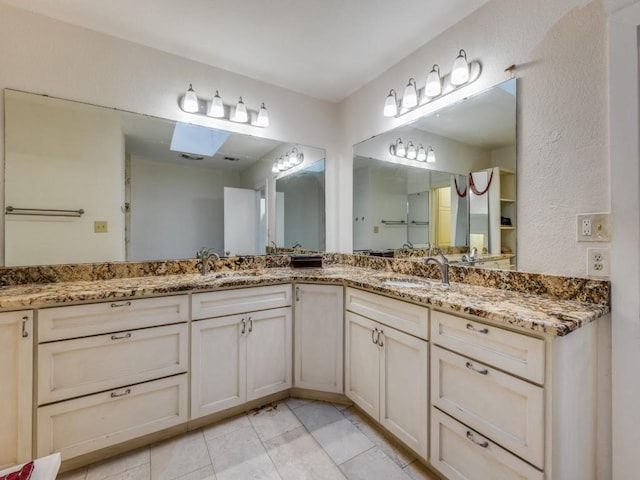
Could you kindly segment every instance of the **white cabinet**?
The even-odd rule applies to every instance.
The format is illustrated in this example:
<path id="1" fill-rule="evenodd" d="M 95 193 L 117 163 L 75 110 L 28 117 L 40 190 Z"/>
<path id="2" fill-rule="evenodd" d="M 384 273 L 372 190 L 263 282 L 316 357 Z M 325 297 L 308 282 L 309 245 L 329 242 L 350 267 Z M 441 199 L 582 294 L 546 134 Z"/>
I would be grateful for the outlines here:
<path id="1" fill-rule="evenodd" d="M 23 463 L 31 459 L 32 413 L 32 394 L 33 376 L 32 372 L 33 350 L 33 311 L 12 312 L 0 313 L 0 383 L 2 390 L 0 397 L 0 469 Z"/>
<path id="2" fill-rule="evenodd" d="M 294 330 L 295 334 L 294 345 L 294 386 L 318 391 L 338 393 L 343 393 L 343 354 L 344 334 L 343 287 L 331 285 L 296 284 L 295 289 Z"/>
<path id="3" fill-rule="evenodd" d="M 345 312 L 345 394 L 356 404 L 423 458 L 427 459 L 428 443 L 428 345 L 426 341 L 389 326 L 397 320 L 400 325 L 413 325 L 412 330 L 417 326 L 417 331 L 422 331 L 422 326 L 411 320 L 417 318 L 411 314 L 408 318 L 396 317 L 389 312 L 401 312 L 408 309 L 414 313 L 413 307 L 423 309 L 428 316 L 428 309 L 373 294 L 374 303 L 359 302 L 355 308 L 370 313 L 371 319 L 350 311 Z M 348 298 L 362 298 L 359 291 L 351 294 Z"/>
<path id="4" fill-rule="evenodd" d="M 269 308 L 273 305 L 290 304 L 291 284 L 197 294 L 193 300 L 199 312 L 224 312 L 223 316 L 193 321 L 191 333 L 191 419 L 198 418 L 290 388 L 292 383 L 292 322 L 291 307 Z M 258 310 L 238 313 L 245 305 L 249 305 Z M 222 310 L 214 305 L 225 305 Z M 281 299 L 273 302 L 273 298 Z"/>
<path id="5" fill-rule="evenodd" d="M 37 424 L 37 457 L 59 452 L 64 460 L 167 428 L 187 421 L 188 401 L 188 295 L 173 296 L 41 309 L 38 315 L 39 338 L 37 372 L 38 395 Z"/>

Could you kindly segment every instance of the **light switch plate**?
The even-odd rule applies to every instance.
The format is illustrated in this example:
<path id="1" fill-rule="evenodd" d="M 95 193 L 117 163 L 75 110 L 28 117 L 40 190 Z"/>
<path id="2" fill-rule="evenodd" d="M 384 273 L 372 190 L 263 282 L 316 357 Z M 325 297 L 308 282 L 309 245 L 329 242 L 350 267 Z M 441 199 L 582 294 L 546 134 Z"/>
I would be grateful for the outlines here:
<path id="1" fill-rule="evenodd" d="M 589 214 L 577 214 L 576 219 L 577 242 L 610 242 L 610 213 L 591 213 Z"/>

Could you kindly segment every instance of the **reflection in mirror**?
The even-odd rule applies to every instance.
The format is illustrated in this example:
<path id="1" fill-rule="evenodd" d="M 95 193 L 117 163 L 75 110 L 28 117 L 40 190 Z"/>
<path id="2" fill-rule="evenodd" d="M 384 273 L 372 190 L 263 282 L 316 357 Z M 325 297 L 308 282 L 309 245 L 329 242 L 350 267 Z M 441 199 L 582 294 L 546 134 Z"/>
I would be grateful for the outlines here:
<path id="1" fill-rule="evenodd" d="M 272 181 L 271 166 L 275 155 L 295 145 L 266 139 L 32 94 L 5 89 L 5 207 L 40 209 L 84 210 L 80 216 L 52 216 L 50 212 L 40 212 L 36 215 L 15 215 L 16 211 L 5 213 L 5 266 L 113 261 L 136 261 L 192 258 L 203 245 L 222 255 L 264 253 L 267 240 L 267 184 Z"/>
<path id="2" fill-rule="evenodd" d="M 516 83 L 513 79 L 439 110 L 413 122 L 354 145 L 353 202 L 354 208 L 353 251 L 390 256 L 427 256 L 430 247 L 438 247 L 447 252 L 451 261 L 463 261 L 478 267 L 501 268 L 515 268 L 516 254 L 516 195 Z M 395 155 L 399 139 L 406 145 L 433 147 L 436 162 L 418 161 Z M 478 251 L 469 261 L 469 254 Z"/>
<path id="3" fill-rule="evenodd" d="M 316 252 L 325 250 L 325 162 L 323 158 L 312 162 L 308 167 L 294 171 L 290 174 L 278 177 L 276 181 L 276 247 L 287 249 L 287 248 Z M 316 156 L 325 153 L 319 151 Z"/>

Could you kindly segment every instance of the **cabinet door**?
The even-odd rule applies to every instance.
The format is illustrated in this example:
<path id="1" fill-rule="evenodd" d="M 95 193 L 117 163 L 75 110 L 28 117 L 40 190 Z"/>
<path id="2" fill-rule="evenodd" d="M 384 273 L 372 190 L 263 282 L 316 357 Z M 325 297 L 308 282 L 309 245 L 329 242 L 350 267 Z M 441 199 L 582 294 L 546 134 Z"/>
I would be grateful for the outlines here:
<path id="1" fill-rule="evenodd" d="M 343 341 L 344 337 L 343 306 L 343 286 L 298 284 L 295 288 L 295 307 L 294 322 L 295 326 L 294 357 L 294 386 L 328 392 L 343 393 Z"/>
<path id="2" fill-rule="evenodd" d="M 378 342 L 381 348 L 380 395 L 380 423 L 426 460 L 428 455 L 428 422 L 427 418 L 428 404 L 428 353 L 427 342 L 390 328 L 381 326 L 381 334 Z"/>
<path id="3" fill-rule="evenodd" d="M 291 388 L 292 380 L 292 320 L 291 307 L 255 312 L 246 315 L 247 326 L 246 337 L 247 364 L 246 377 L 247 401 L 255 399 Z"/>
<path id="4" fill-rule="evenodd" d="M 379 414 L 379 397 L 380 347 L 375 343 L 376 337 L 376 329 L 379 329 L 380 325 L 366 318 L 351 312 L 346 312 L 345 321 L 345 339 L 346 343 L 345 354 L 345 393 L 351 400 L 372 417 L 377 419 Z"/>
<path id="5" fill-rule="evenodd" d="M 0 314 L 0 383 L 2 390 L 0 397 L 0 469 L 28 461 L 31 457 L 32 395 L 33 323 L 33 315 L 31 310 L 20 312 L 9 312 Z"/>
<path id="6" fill-rule="evenodd" d="M 226 317 L 192 322 L 191 367 L 191 418 L 196 418 L 244 403 L 246 399 L 246 386 L 245 382 L 246 362 L 246 355 L 243 329 L 246 333 L 246 319 L 244 315 Z"/>

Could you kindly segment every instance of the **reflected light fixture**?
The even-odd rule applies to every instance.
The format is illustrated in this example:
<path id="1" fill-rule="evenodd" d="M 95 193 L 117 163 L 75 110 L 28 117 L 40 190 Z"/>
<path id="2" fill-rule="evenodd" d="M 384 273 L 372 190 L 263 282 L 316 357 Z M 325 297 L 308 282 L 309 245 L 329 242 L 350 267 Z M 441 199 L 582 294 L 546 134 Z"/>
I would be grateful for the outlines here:
<path id="1" fill-rule="evenodd" d="M 189 88 L 183 98 L 182 105 L 183 110 L 190 113 L 194 113 L 199 111 L 199 104 L 197 95 L 193 89 L 192 84 L 190 84 Z"/>
<path id="2" fill-rule="evenodd" d="M 398 105 L 396 93 L 394 89 L 391 89 L 386 99 L 384 107 L 384 111 L 383 113 L 385 117 L 392 117 L 398 115 Z"/>
<path id="3" fill-rule="evenodd" d="M 432 163 L 436 162 L 435 152 L 431 146 L 429 146 L 427 150 L 426 161 L 428 163 Z"/>
<path id="4" fill-rule="evenodd" d="M 299 151 L 297 147 L 293 147 L 291 151 L 282 156 L 276 161 L 273 164 L 271 169 L 272 173 L 280 173 L 299 165 L 303 163 L 304 159 L 303 153 Z"/>
<path id="5" fill-rule="evenodd" d="M 234 115 L 233 120 L 240 123 L 246 123 L 248 120 L 248 115 L 246 107 L 241 97 L 239 97 L 239 100 L 236 106 Z"/>
<path id="6" fill-rule="evenodd" d="M 408 159 L 415 160 L 417 156 L 417 151 L 415 146 L 412 141 L 407 142 L 406 152 L 406 156 Z"/>
<path id="7" fill-rule="evenodd" d="M 269 125 L 269 118 L 267 110 L 265 106 L 264 102 L 263 102 L 260 107 L 256 121 L 256 125 L 262 127 L 268 127 Z"/>
<path id="8" fill-rule="evenodd" d="M 465 51 L 461 49 L 458 55 L 453 64 L 450 81 L 452 85 L 457 86 L 463 85 L 468 82 L 470 77 L 469 68 Z"/>
<path id="9" fill-rule="evenodd" d="M 292 166 L 296 166 L 301 164 L 302 163 L 304 159 L 304 155 L 296 148 L 298 147 L 294 147 L 290 153 L 289 156 L 290 162 Z"/>
<path id="10" fill-rule="evenodd" d="M 405 157 L 406 153 L 405 145 L 403 144 L 402 139 L 398 137 L 395 143 L 390 146 L 389 149 L 391 155 L 402 157 Z"/>
<path id="11" fill-rule="evenodd" d="M 417 90 L 416 83 L 414 78 L 410 78 L 408 83 L 404 90 L 404 94 L 402 100 L 402 108 L 412 108 L 418 105 L 418 95 Z"/>
<path id="12" fill-rule="evenodd" d="M 224 118 L 224 105 L 218 91 L 216 89 L 215 95 L 211 103 L 208 113 L 209 116 L 216 118 Z"/>
<path id="13" fill-rule="evenodd" d="M 422 144 L 421 143 L 418 147 L 416 156 L 416 160 L 423 162 L 426 161 L 427 155 L 425 150 Z"/>
<path id="14" fill-rule="evenodd" d="M 438 65 L 434 64 L 431 70 L 427 76 L 425 87 L 425 94 L 429 97 L 436 97 L 440 95 L 442 91 L 442 87 L 440 73 L 440 69 Z"/>

